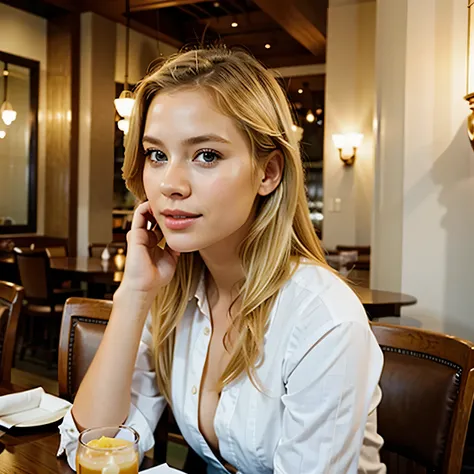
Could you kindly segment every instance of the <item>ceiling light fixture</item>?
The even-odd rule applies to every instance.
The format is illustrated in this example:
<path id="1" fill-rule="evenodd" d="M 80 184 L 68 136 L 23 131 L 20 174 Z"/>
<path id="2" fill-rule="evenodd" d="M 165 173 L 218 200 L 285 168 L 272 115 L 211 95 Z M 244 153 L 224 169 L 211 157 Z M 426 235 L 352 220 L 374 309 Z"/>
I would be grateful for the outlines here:
<path id="1" fill-rule="evenodd" d="M 129 0 L 125 0 L 126 10 L 126 30 L 125 53 L 125 66 L 124 89 L 121 93 L 118 99 L 115 99 L 114 102 L 116 109 L 118 113 L 121 117 L 130 117 L 133 107 L 135 101 L 132 93 L 129 89 L 128 80 L 129 58 L 130 29 L 130 7 Z"/>
<path id="2" fill-rule="evenodd" d="M 314 122 L 315 118 L 311 110 L 308 110 L 308 112 L 306 116 L 306 120 L 310 123 Z"/>
<path id="3" fill-rule="evenodd" d="M 266 45 L 265 43 L 265 48 L 268 49 L 269 49 L 271 48 L 271 44 L 267 43 Z"/>
<path id="4" fill-rule="evenodd" d="M 231 23 L 231 26 L 234 28 L 238 27 L 238 23 L 234 21 L 234 22 Z"/>
<path id="5" fill-rule="evenodd" d="M 299 88 L 301 89 L 298 89 L 298 94 L 302 94 L 303 93 L 303 89 Z"/>

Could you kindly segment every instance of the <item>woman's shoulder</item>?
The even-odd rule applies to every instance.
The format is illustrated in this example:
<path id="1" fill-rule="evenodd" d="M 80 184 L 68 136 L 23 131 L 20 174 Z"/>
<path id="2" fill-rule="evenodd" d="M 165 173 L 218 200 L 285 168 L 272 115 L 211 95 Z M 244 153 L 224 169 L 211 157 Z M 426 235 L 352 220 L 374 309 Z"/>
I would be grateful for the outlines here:
<path id="1" fill-rule="evenodd" d="M 282 289 L 281 298 L 287 301 L 292 300 L 291 305 L 299 311 L 312 317 L 319 318 L 330 324 L 337 325 L 344 322 L 361 322 L 367 325 L 367 317 L 364 309 L 358 297 L 345 281 L 329 268 L 314 262 L 301 258 L 291 277 Z"/>

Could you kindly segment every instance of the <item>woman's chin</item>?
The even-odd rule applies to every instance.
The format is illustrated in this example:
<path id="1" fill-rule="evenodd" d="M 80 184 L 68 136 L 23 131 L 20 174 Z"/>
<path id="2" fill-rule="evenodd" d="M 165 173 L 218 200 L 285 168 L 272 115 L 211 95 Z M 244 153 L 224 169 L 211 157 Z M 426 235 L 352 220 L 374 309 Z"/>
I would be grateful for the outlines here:
<path id="1" fill-rule="evenodd" d="M 183 253 L 189 253 L 194 252 L 200 250 L 201 246 L 196 245 L 196 242 L 179 242 L 178 239 L 170 238 L 170 240 L 167 240 L 167 244 L 170 248 L 176 252 Z"/>

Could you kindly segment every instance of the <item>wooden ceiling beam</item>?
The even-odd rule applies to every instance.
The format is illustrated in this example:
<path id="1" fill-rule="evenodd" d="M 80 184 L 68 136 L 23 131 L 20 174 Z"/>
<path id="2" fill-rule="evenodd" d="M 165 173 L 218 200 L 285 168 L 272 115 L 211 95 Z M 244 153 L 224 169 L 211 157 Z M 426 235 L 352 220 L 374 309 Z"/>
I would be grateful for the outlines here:
<path id="1" fill-rule="evenodd" d="M 132 12 L 136 11 L 153 10 L 170 7 L 174 7 L 195 4 L 203 2 L 209 0 L 131 0 L 130 5 L 130 9 Z"/>
<path id="2" fill-rule="evenodd" d="M 126 19 L 124 14 L 125 6 L 125 0 L 121 1 L 113 0 L 103 0 L 99 1 L 95 0 L 82 0 L 82 7 L 83 11 L 91 11 L 108 19 L 121 24 L 126 25 Z M 130 22 L 130 27 L 134 30 L 161 41 L 177 48 L 182 47 L 183 43 L 179 40 L 171 36 L 135 20 L 132 18 Z"/>
<path id="3" fill-rule="evenodd" d="M 294 0 L 290 2 L 287 0 L 254 0 L 255 4 L 276 21 L 294 38 L 316 56 L 319 56 L 324 53 L 326 46 L 326 37 L 325 39 L 327 8 L 327 0 Z"/>
<path id="4" fill-rule="evenodd" d="M 325 63 L 325 56 L 316 57 L 308 52 L 307 54 L 275 55 L 266 54 L 262 54 L 256 55 L 257 59 L 261 61 L 266 66 L 269 68 L 275 68 L 305 65 L 320 63 Z"/>

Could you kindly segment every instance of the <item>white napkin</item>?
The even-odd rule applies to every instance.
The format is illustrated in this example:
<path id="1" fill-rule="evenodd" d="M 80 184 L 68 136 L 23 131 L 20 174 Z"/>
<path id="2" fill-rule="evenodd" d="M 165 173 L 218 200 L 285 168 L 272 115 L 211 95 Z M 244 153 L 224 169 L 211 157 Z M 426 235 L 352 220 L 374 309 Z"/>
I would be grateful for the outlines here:
<path id="1" fill-rule="evenodd" d="M 34 389 L 16 393 L 0 396 L 0 425 L 8 429 L 18 424 L 34 422 L 39 425 L 50 420 L 53 415 L 65 414 L 67 410 L 72 404 L 67 401 L 44 392 L 43 388 L 39 387 Z"/>
<path id="2" fill-rule="evenodd" d="M 172 474 L 181 473 L 183 472 L 170 467 L 166 464 L 161 464 L 163 465 L 152 467 L 154 468 L 147 469 L 143 471 L 140 471 L 141 474 Z"/>

